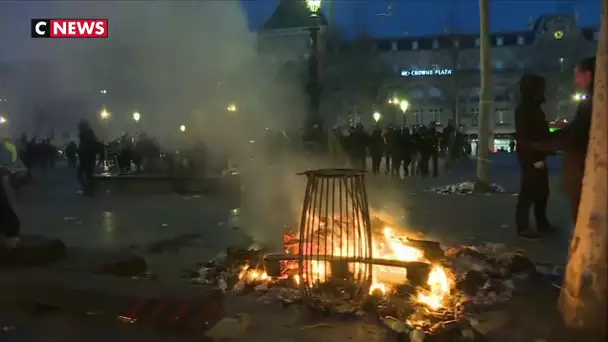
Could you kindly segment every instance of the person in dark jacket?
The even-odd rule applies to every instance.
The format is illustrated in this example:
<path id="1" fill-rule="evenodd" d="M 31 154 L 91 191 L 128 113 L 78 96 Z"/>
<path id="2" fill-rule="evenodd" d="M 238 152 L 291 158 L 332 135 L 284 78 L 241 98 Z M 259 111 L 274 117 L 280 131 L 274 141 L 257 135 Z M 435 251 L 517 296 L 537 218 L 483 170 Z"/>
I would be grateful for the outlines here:
<path id="1" fill-rule="evenodd" d="M 16 247 L 19 243 L 20 223 L 19 219 L 12 207 L 9 199 L 4 187 L 4 183 L 3 179 L 5 174 L 0 167 L 0 234 L 4 236 L 4 244 L 6 247 L 11 249 Z"/>
<path id="2" fill-rule="evenodd" d="M 572 219 L 575 224 L 576 222 L 580 201 L 587 151 L 592 114 L 593 92 L 593 86 L 595 70 L 595 56 L 584 60 L 580 63 L 575 70 L 575 86 L 587 95 L 585 99 L 580 102 L 577 108 L 575 117 L 567 126 L 551 134 L 551 139 L 557 149 L 563 151 L 563 186 L 565 191 L 570 199 Z"/>
<path id="3" fill-rule="evenodd" d="M 391 162 L 393 158 L 393 154 L 398 150 L 396 138 L 397 138 L 396 130 L 393 124 L 389 124 L 386 132 L 384 137 L 386 146 L 385 157 L 385 174 L 389 174 L 391 171 Z"/>
<path id="4" fill-rule="evenodd" d="M 396 128 L 393 131 L 392 138 L 391 147 L 391 175 L 395 177 L 400 177 L 400 171 L 402 160 L 403 155 L 402 154 L 402 133 L 400 129 Z"/>
<path id="5" fill-rule="evenodd" d="M 412 160 L 412 137 L 408 127 L 403 127 L 401 137 L 401 153 L 404 172 L 404 176 L 410 176 L 409 168 Z"/>
<path id="6" fill-rule="evenodd" d="M 382 131 L 380 127 L 376 126 L 371 136 L 369 143 L 369 147 L 372 160 L 372 170 L 373 174 L 379 174 L 380 170 L 380 166 L 384 149 L 384 140 L 383 136 Z"/>
<path id="7" fill-rule="evenodd" d="M 78 178 L 82 187 L 83 194 L 90 196 L 92 196 L 94 190 L 93 175 L 97 156 L 99 153 L 99 143 L 90 125 L 86 120 L 82 120 L 79 124 L 79 144 L 78 153 L 79 157 Z"/>
<path id="8" fill-rule="evenodd" d="M 67 158 L 68 164 L 68 168 L 71 169 L 76 169 L 77 153 L 78 147 L 74 141 L 70 141 L 65 150 L 66 160 Z"/>
<path id="9" fill-rule="evenodd" d="M 549 153 L 518 145 L 517 155 L 521 171 L 520 190 L 516 207 L 516 223 L 518 236 L 523 238 L 536 239 L 540 237 L 537 233 L 531 230 L 529 224 L 529 212 L 532 205 L 534 205 L 534 213 L 538 232 L 548 232 L 551 227 L 546 216 L 546 211 L 549 194 L 549 182 L 548 171 L 545 159 Z M 516 141 L 546 141 L 550 133 L 548 123 L 541 107 L 545 100 L 545 78 L 534 74 L 524 74 L 520 82 L 521 101 L 515 111 Z"/>

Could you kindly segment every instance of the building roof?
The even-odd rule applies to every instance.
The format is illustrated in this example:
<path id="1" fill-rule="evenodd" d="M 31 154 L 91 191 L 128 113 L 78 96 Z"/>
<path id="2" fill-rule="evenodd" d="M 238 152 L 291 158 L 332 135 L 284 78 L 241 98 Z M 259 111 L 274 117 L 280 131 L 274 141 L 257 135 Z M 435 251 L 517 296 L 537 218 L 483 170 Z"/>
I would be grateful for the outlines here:
<path id="1" fill-rule="evenodd" d="M 318 18 L 311 17 L 310 12 L 307 7 L 305 1 L 301 0 L 281 0 L 279 4 L 272 15 L 265 23 L 262 30 L 271 30 L 304 27 L 309 27 L 319 25 L 327 25 L 327 20 L 320 10 L 318 14 Z"/>

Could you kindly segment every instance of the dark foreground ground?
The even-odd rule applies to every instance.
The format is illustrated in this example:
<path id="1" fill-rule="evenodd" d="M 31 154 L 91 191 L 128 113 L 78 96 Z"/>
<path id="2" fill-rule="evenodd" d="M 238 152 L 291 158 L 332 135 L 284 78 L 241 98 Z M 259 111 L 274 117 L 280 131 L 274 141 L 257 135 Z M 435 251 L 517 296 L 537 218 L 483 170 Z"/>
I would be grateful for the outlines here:
<path id="1" fill-rule="evenodd" d="M 194 268 L 196 263 L 206 261 L 230 246 L 248 246 L 260 232 L 260 227 L 249 228 L 245 216 L 238 230 L 234 229 L 228 220 L 231 210 L 248 204 L 243 198 L 210 194 L 197 196 L 172 194 L 144 196 L 101 192 L 96 198 L 84 198 L 77 194 L 78 187 L 72 175 L 60 166 L 56 170 L 38 175 L 36 181 L 14 203 L 23 223 L 23 232 L 62 239 L 68 246 L 99 249 L 128 251 L 144 256 L 152 272 L 164 280 L 179 279 L 183 269 Z M 387 216 L 404 228 L 405 234 L 436 239 L 446 244 L 470 244 L 480 242 L 504 243 L 524 250 L 536 261 L 561 263 L 565 262 L 571 226 L 566 199 L 559 192 L 559 160 L 552 160 L 552 189 L 549 216 L 562 230 L 542 241 L 533 242 L 521 241 L 515 237 L 513 219 L 516 196 L 509 194 L 481 196 L 444 196 L 424 191 L 431 187 L 474 179 L 474 164 L 465 161 L 456 172 L 424 181 L 418 179 L 390 180 L 383 176 L 369 178 L 368 185 L 372 212 Z M 285 309 L 247 297 L 232 297 L 227 299 L 228 314 L 250 313 L 253 322 L 241 341 L 390 341 L 395 339 L 374 323 L 373 319 L 348 322 L 317 319 L 296 308 Z M 25 310 L 0 311 L 0 341 L 99 341 L 112 339 L 136 341 L 179 341 L 200 340 L 200 336 L 188 337 L 164 336 L 156 332 L 118 323 L 112 318 L 91 318 L 56 312 L 41 314 Z M 513 302 L 516 320 L 509 324 L 524 328 L 526 339 L 513 338 L 507 341 L 534 341 L 531 330 L 544 330 L 549 319 L 538 321 L 537 317 L 552 317 L 556 294 L 545 289 L 532 295 Z M 493 180 L 512 192 L 517 192 L 518 169 L 513 156 L 495 156 L 493 160 Z M 272 227 L 262 235 L 279 238 L 282 228 Z M 292 202 L 298 202 L 301 195 L 285 191 Z M 175 240 L 179 236 L 191 236 L 187 238 Z M 321 321 L 329 324 L 314 326 Z M 269 215 L 271 210 L 259 214 Z"/>

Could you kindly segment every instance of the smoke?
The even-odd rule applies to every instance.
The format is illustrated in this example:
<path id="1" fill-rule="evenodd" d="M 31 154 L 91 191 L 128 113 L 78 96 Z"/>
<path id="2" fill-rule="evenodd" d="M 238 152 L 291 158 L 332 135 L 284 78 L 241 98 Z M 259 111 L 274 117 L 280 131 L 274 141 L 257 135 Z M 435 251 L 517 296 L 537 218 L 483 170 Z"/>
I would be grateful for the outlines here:
<path id="1" fill-rule="evenodd" d="M 44 135 L 69 131 L 74 138 L 77 122 L 82 118 L 90 119 L 99 136 L 106 138 L 117 136 L 122 132 L 144 131 L 159 140 L 164 147 L 181 146 L 204 141 L 214 155 L 231 155 L 239 165 L 245 186 L 242 198 L 243 225 L 259 240 L 280 240 L 283 224 L 296 222 L 306 180 L 294 174 L 312 164 L 301 159 L 285 161 L 279 168 L 272 168 L 263 156 L 266 150 L 261 140 L 266 128 L 289 132 L 298 132 L 303 121 L 305 102 L 301 73 L 291 70 L 305 64 L 298 61 L 287 66 L 257 52 L 258 35 L 248 29 L 246 16 L 237 1 L 163 2 L 13 2 L 0 4 L 0 46 L 11 46 L 0 55 L 10 73 L 12 112 L 16 132 L 27 131 L 31 135 Z M 31 18 L 107 18 L 109 22 L 109 38 L 84 40 L 33 39 L 29 37 Z M 100 119 L 101 108 L 106 108 L 111 115 L 106 121 Z M 142 115 L 137 125 L 132 118 L 134 110 Z M 300 139 L 300 134 L 291 134 L 292 139 Z M 180 132 L 180 125 L 186 125 L 186 132 Z M 231 104 L 236 111 L 226 110 Z"/>

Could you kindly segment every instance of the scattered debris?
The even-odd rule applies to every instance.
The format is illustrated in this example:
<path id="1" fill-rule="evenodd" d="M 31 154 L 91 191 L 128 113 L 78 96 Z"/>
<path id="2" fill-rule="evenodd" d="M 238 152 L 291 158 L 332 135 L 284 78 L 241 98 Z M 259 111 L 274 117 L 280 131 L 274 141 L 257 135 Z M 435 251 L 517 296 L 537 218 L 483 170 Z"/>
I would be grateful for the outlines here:
<path id="1" fill-rule="evenodd" d="M 432 192 L 436 194 L 443 195 L 448 195 L 452 194 L 461 195 L 468 195 L 474 193 L 474 182 L 463 182 L 437 187 L 433 187 L 428 190 L 428 192 Z M 497 184 L 493 183 L 491 185 L 491 193 L 505 193 L 506 191 L 503 187 Z"/>

